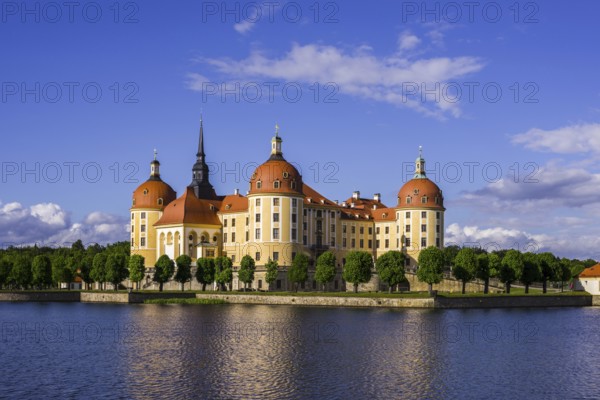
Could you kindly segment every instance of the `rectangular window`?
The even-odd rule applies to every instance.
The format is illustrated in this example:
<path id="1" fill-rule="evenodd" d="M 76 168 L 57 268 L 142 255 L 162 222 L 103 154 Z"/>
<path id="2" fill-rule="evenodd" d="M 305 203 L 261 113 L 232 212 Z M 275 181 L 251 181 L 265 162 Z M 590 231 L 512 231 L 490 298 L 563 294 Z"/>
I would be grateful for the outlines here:
<path id="1" fill-rule="evenodd" d="M 436 232 L 439 233 L 440 231 L 440 225 L 436 225 Z"/>
<path id="2" fill-rule="evenodd" d="M 231 239 L 231 241 L 235 243 L 236 239 L 236 235 L 235 232 L 232 232 Z"/>
<path id="3" fill-rule="evenodd" d="M 131 245 L 132 247 L 135 246 L 135 241 L 132 237 L 131 241 Z"/>
<path id="4" fill-rule="evenodd" d="M 273 238 L 274 240 L 278 240 L 279 238 L 279 228 L 273 228 Z"/>
<path id="5" fill-rule="evenodd" d="M 322 218 L 322 210 L 317 210 L 317 218 Z"/>
<path id="6" fill-rule="evenodd" d="M 292 199 L 292 206 L 293 208 L 297 207 L 297 199 Z"/>
<path id="7" fill-rule="evenodd" d="M 421 213 L 421 218 L 425 218 L 427 217 L 427 213 L 428 212 L 424 211 L 422 212 Z"/>
<path id="8" fill-rule="evenodd" d="M 421 246 L 422 248 L 426 248 L 427 244 L 426 238 L 421 238 Z"/>
<path id="9" fill-rule="evenodd" d="M 411 245 L 410 240 L 411 239 L 407 237 L 406 239 L 405 237 L 405 247 L 410 247 Z"/>
<path id="10" fill-rule="evenodd" d="M 146 230 L 146 226 L 147 225 L 143 224 L 141 226 L 141 232 L 145 232 Z"/>
<path id="11" fill-rule="evenodd" d="M 346 248 L 347 244 L 347 240 L 344 236 L 344 238 L 342 238 L 342 247 L 345 248 Z"/>
<path id="12" fill-rule="evenodd" d="M 278 198 L 273 198 L 273 206 L 279 206 L 280 204 L 280 199 Z"/>
<path id="13" fill-rule="evenodd" d="M 307 228 L 307 222 L 303 222 L 303 230 L 305 230 L 306 232 Z"/>
<path id="14" fill-rule="evenodd" d="M 142 212 L 141 215 L 141 219 L 146 219 L 146 212 Z"/>
<path id="15" fill-rule="evenodd" d="M 231 221 L 231 226 L 234 227 L 236 226 L 236 220 L 234 217 Z"/>
<path id="16" fill-rule="evenodd" d="M 376 240 L 376 248 L 380 248 L 380 240 Z"/>
<path id="17" fill-rule="evenodd" d="M 406 212 L 405 215 L 405 216 L 408 220 L 409 218 L 410 220 L 411 214 L 410 212 Z"/>
<path id="18" fill-rule="evenodd" d="M 308 241 L 307 239 L 307 235 L 303 235 L 303 245 L 307 245 Z"/>
<path id="19" fill-rule="evenodd" d="M 273 213 L 273 222 L 279 222 L 279 213 Z"/>
<path id="20" fill-rule="evenodd" d="M 335 226 L 336 228 L 335 224 L 331 224 L 331 232 L 335 232 Z"/>
<path id="21" fill-rule="evenodd" d="M 356 247 L 355 239 L 353 237 L 351 240 L 351 247 L 354 248 Z"/>
<path id="22" fill-rule="evenodd" d="M 352 225 L 351 228 L 351 234 L 355 234 L 356 233 L 356 229 L 354 225 Z"/>
<path id="23" fill-rule="evenodd" d="M 440 219 L 440 212 L 436 212 L 436 219 Z"/>
<path id="24" fill-rule="evenodd" d="M 279 252 L 273 252 L 273 261 L 278 261 L 279 259 Z"/>
<path id="25" fill-rule="evenodd" d="M 260 261 L 260 256 L 261 256 L 260 252 L 256 252 L 255 255 L 255 261 Z"/>
<path id="26" fill-rule="evenodd" d="M 261 199 L 259 198 L 255 200 L 255 203 L 256 207 L 260 207 L 261 205 Z"/>
<path id="27" fill-rule="evenodd" d="M 223 242 L 226 243 L 227 243 L 227 233 L 224 233 L 223 236 Z"/>
<path id="28" fill-rule="evenodd" d="M 376 230 L 376 234 L 379 235 L 380 233 L 380 227 L 377 227 Z"/>
<path id="29" fill-rule="evenodd" d="M 228 225 L 228 220 L 226 219 L 224 219 L 223 224 L 224 227 L 227 227 Z"/>
<path id="30" fill-rule="evenodd" d="M 389 234 L 389 226 L 386 226 L 385 229 L 385 233 L 386 235 Z"/>
<path id="31" fill-rule="evenodd" d="M 343 234 L 346 234 L 347 230 L 347 228 L 345 224 L 342 225 L 342 230 Z"/>
<path id="32" fill-rule="evenodd" d="M 292 252 L 292 260 L 294 260 L 296 256 L 296 252 Z"/>
<path id="33" fill-rule="evenodd" d="M 140 245 L 141 247 L 145 247 L 146 245 L 146 238 L 144 237 L 143 236 L 140 240 Z"/>
<path id="34" fill-rule="evenodd" d="M 250 225 L 249 224 L 249 217 L 246 217 L 246 226 Z"/>
<path id="35" fill-rule="evenodd" d="M 436 238 L 436 247 L 440 247 L 440 239 L 438 238 Z"/>
<path id="36" fill-rule="evenodd" d="M 255 238 L 256 240 L 260 240 L 261 236 L 261 232 L 260 228 L 256 228 L 255 233 Z"/>
<path id="37" fill-rule="evenodd" d="M 231 256 L 231 260 L 233 264 L 234 262 L 235 264 L 236 258 L 235 254 Z"/>
<path id="38" fill-rule="evenodd" d="M 307 209 L 304 209 L 303 211 L 303 215 L 306 216 L 307 216 Z"/>
<path id="39" fill-rule="evenodd" d="M 131 225 L 131 232 L 134 232 L 134 225 Z"/>
<path id="40" fill-rule="evenodd" d="M 372 240 L 368 240 L 368 248 L 372 248 Z"/>
<path id="41" fill-rule="evenodd" d="M 364 227 L 361 226 L 359 229 L 359 232 L 362 236 L 364 233 Z"/>
<path id="42" fill-rule="evenodd" d="M 245 234 L 245 239 L 247 243 L 249 240 L 249 231 L 246 231 Z"/>
<path id="43" fill-rule="evenodd" d="M 368 230 L 368 234 L 371 235 L 372 235 L 373 232 L 372 227 L 369 227 Z"/>
<path id="44" fill-rule="evenodd" d="M 296 228 L 292 228 L 291 233 L 291 237 L 292 241 L 296 241 L 297 239 L 297 232 Z"/>
<path id="45" fill-rule="evenodd" d="M 330 213 L 331 217 L 331 218 L 335 218 L 335 212 L 333 211 Z"/>
<path id="46" fill-rule="evenodd" d="M 294 213 L 292 215 L 292 223 L 295 223 L 293 224 L 297 223 L 297 215 L 298 214 Z"/>
<path id="47" fill-rule="evenodd" d="M 281 289 L 282 285 L 282 282 L 279 278 L 276 282 L 276 287 L 277 289 Z"/>
<path id="48" fill-rule="evenodd" d="M 261 221 L 261 214 L 256 214 L 255 217 L 255 222 L 260 223 Z"/>
<path id="49" fill-rule="evenodd" d="M 359 244 L 360 244 L 360 248 L 364 248 L 364 239 L 360 239 Z"/>
<path id="50" fill-rule="evenodd" d="M 411 230 L 411 225 L 407 224 L 405 227 L 405 232 L 409 233 Z"/>
<path id="51" fill-rule="evenodd" d="M 421 232 L 426 232 L 427 230 L 427 228 L 426 230 L 427 226 L 426 224 L 422 224 L 421 227 Z"/>
<path id="52" fill-rule="evenodd" d="M 385 239 L 385 247 L 386 249 L 389 248 L 389 239 Z"/>
<path id="53" fill-rule="evenodd" d="M 135 215 L 133 212 L 131 215 L 131 219 L 134 220 Z"/>
<path id="54" fill-rule="evenodd" d="M 330 245 L 331 247 L 335 247 L 335 238 L 332 238 L 330 241 Z"/>

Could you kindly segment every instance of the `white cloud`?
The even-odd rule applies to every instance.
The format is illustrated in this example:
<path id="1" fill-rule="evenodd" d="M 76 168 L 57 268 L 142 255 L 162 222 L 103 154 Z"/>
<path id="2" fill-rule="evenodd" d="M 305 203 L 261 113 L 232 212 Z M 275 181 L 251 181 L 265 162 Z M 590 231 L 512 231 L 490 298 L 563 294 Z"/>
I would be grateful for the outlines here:
<path id="1" fill-rule="evenodd" d="M 399 37 L 398 41 L 398 45 L 400 50 L 410 50 L 414 48 L 421 43 L 421 41 L 417 36 L 412 34 L 408 31 L 404 31 Z"/>
<path id="2" fill-rule="evenodd" d="M 239 23 L 234 24 L 234 30 L 241 34 L 245 34 L 249 32 L 255 27 L 255 23 L 248 20 L 244 20 Z"/>
<path id="3" fill-rule="evenodd" d="M 128 239 L 128 223 L 127 218 L 99 212 L 93 212 L 86 216 L 82 222 L 76 223 L 71 223 L 69 213 L 56 204 L 52 203 L 36 204 L 28 207 L 16 202 L 0 205 L 0 245 L 4 246 L 11 245 L 31 245 L 36 243 L 51 245 L 69 244 L 80 239 L 86 244 L 93 243 L 105 244 Z"/>
<path id="4" fill-rule="evenodd" d="M 302 45 L 293 44 L 291 50 L 279 58 L 271 58 L 259 51 L 253 51 L 246 59 L 236 60 L 225 58 L 204 58 L 197 60 L 211 66 L 230 80 L 275 79 L 306 84 L 317 82 L 323 85 L 330 82 L 336 84 L 341 93 L 362 98 L 370 99 L 416 110 L 426 115 L 441 118 L 447 115 L 458 117 L 460 113 L 459 103 L 439 95 L 437 100 L 430 96 L 421 96 L 421 87 L 431 88 L 463 77 L 481 70 L 483 66 L 481 59 L 466 56 L 452 57 L 425 58 L 410 60 L 398 52 L 386 57 L 376 57 L 369 47 L 362 46 L 350 52 L 333 46 L 315 44 Z M 201 75 L 188 74 L 187 88 L 194 90 L 201 90 L 205 77 Z M 407 43 L 414 43 L 414 39 L 407 39 Z M 410 92 L 416 89 L 416 93 Z"/>
<path id="5" fill-rule="evenodd" d="M 522 145 L 526 148 L 536 151 L 541 151 L 565 154 L 574 153 L 590 153 L 600 154 L 600 124 L 596 123 L 591 123 L 587 124 L 579 124 L 566 126 L 552 130 L 546 130 L 534 128 L 524 133 L 513 136 L 511 142 Z"/>
<path id="6" fill-rule="evenodd" d="M 585 259 L 590 258 L 600 261 L 600 236 L 594 235 L 585 235 L 569 236 L 558 233 L 548 234 L 534 234 L 526 231 L 495 226 L 495 227 L 482 228 L 478 226 L 464 226 L 454 223 L 446 228 L 445 245 L 456 244 L 460 246 L 480 247 L 490 251 L 498 249 L 515 249 L 525 252 L 540 252 L 549 251 L 560 257 Z"/>

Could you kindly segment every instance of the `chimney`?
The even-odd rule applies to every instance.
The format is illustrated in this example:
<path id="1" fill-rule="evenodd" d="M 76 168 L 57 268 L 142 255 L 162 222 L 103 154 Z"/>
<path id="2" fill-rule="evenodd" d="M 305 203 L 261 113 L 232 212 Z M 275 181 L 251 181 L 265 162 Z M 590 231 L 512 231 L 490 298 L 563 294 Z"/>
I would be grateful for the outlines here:
<path id="1" fill-rule="evenodd" d="M 351 202 L 350 207 L 353 208 L 355 207 L 355 203 L 353 202 Z"/>
<path id="2" fill-rule="evenodd" d="M 234 195 L 237 195 L 235 196 L 239 195 L 239 189 L 236 188 L 234 192 Z"/>
<path id="3" fill-rule="evenodd" d="M 342 203 L 342 207 L 347 207 L 347 203 L 345 201 L 343 202 Z"/>
<path id="4" fill-rule="evenodd" d="M 376 210 L 377 209 L 377 205 L 375 204 L 373 204 L 373 210 Z"/>
<path id="5" fill-rule="evenodd" d="M 355 200 L 359 199 L 360 195 L 360 191 L 354 191 L 352 197 Z"/>
<path id="6" fill-rule="evenodd" d="M 375 193 L 373 199 L 375 200 L 373 201 L 380 202 L 381 200 L 381 194 L 379 193 Z"/>

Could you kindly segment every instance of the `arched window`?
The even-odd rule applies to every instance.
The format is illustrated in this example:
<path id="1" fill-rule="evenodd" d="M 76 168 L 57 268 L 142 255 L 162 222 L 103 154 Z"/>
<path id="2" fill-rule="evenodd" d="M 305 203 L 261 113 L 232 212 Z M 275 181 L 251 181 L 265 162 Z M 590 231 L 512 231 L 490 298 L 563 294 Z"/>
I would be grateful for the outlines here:
<path id="1" fill-rule="evenodd" d="M 279 180 L 275 180 L 277 181 L 274 181 L 273 186 L 274 184 L 274 189 L 279 189 L 280 185 L 280 181 Z"/>
<path id="2" fill-rule="evenodd" d="M 159 198 L 157 201 L 158 205 L 161 206 L 163 205 L 163 198 Z"/>
<path id="3" fill-rule="evenodd" d="M 259 179 L 259 181 L 257 181 L 256 186 L 257 189 L 261 189 L 262 185 L 262 183 Z"/>

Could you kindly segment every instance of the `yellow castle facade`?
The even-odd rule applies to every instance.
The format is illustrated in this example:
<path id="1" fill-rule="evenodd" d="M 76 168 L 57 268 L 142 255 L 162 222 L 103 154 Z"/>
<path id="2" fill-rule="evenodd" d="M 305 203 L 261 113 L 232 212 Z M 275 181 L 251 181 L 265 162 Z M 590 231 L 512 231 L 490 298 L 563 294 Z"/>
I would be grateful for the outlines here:
<path id="1" fill-rule="evenodd" d="M 256 272 L 252 288 L 259 290 L 288 290 L 292 286 L 287 282 L 285 272 L 297 253 L 305 253 L 310 258 L 309 279 L 302 289 L 309 290 L 318 288 L 313 276 L 316 260 L 325 250 L 336 254 L 338 273 L 328 290 L 344 290 L 345 286 L 341 276 L 347 253 L 354 250 L 368 251 L 374 259 L 391 250 L 401 251 L 407 255 L 406 268 L 415 270 L 420 249 L 430 246 L 442 247 L 444 240 L 444 201 L 442 192 L 436 184 L 426 177 L 425 161 L 420 153 L 416 160 L 414 177 L 400 188 L 394 207 L 385 206 L 379 193 L 370 198 L 363 198 L 357 190 L 343 203 L 331 201 L 303 182 L 301 173 L 283 157 L 282 140 L 277 129 L 272 139 L 269 158 L 253 172 L 247 194 L 217 195 L 209 180 L 209 171 L 204 150 L 204 128 L 201 120 L 196 161 L 192 168 L 192 180 L 180 197 L 160 176 L 160 164 L 155 155 L 151 163 L 150 177 L 133 192 L 131 207 L 131 254 L 141 254 L 145 259 L 146 267 L 151 271 L 158 258 L 164 254 L 174 259 L 183 254 L 189 255 L 195 263 L 198 258 L 226 256 L 232 260 L 234 271 L 233 289 L 243 287 L 236 274 L 243 256 L 249 255 L 256 261 Z M 269 288 L 264 279 L 264 265 L 269 259 L 277 261 L 281 272 L 278 278 Z M 375 275 L 371 282 L 361 286 L 366 290 L 380 290 L 381 284 Z M 143 288 L 155 288 L 149 273 L 144 283 Z M 198 287 L 195 279 L 189 286 L 193 288 Z"/>

